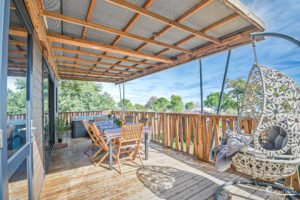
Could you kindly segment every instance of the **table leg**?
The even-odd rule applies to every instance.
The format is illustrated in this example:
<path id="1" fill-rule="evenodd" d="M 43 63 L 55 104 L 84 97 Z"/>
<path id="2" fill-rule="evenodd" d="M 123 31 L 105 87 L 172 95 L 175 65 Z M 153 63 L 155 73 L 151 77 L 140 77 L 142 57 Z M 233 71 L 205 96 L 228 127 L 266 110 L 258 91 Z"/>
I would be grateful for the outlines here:
<path id="1" fill-rule="evenodd" d="M 112 140 L 109 140 L 108 144 L 109 146 L 109 170 L 112 170 Z"/>
<path id="2" fill-rule="evenodd" d="M 146 133 L 145 136 L 145 160 L 148 160 L 148 154 L 149 146 L 148 148 L 149 143 L 148 138 L 148 133 Z"/>

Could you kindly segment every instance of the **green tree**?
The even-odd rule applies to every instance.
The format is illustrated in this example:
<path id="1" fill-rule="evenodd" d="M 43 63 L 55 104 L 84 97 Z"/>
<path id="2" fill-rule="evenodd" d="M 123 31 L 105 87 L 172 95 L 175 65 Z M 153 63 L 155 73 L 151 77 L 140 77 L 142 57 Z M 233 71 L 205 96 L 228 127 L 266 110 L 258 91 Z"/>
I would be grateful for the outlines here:
<path id="1" fill-rule="evenodd" d="M 244 94 L 246 86 L 246 80 L 243 80 L 242 77 L 240 77 L 235 80 L 226 79 L 226 88 L 230 90 L 228 93 L 232 98 L 236 100 L 237 104 L 236 109 L 237 109 L 237 113 L 240 114 L 240 112 L 242 104 Z"/>
<path id="2" fill-rule="evenodd" d="M 150 98 L 147 102 L 145 106 L 146 109 L 149 110 L 153 110 L 151 111 L 155 110 L 155 102 L 157 99 L 157 97 L 154 96 L 150 97 Z"/>
<path id="3" fill-rule="evenodd" d="M 135 109 L 135 110 L 140 111 L 145 111 L 145 106 L 137 103 L 137 104 L 134 105 Z"/>
<path id="4" fill-rule="evenodd" d="M 181 112 L 183 110 L 184 104 L 182 100 L 181 96 L 177 95 L 172 95 L 171 98 L 170 104 L 168 108 L 172 111 L 175 112 Z"/>
<path id="5" fill-rule="evenodd" d="M 211 108 L 216 111 L 218 106 L 220 94 L 220 92 L 214 92 L 210 94 L 209 94 L 204 101 L 204 105 L 209 108 Z M 224 93 L 222 102 L 221 109 L 225 112 L 229 109 L 236 109 L 237 105 L 237 102 L 231 98 L 231 97 L 228 93 Z"/>
<path id="6" fill-rule="evenodd" d="M 59 86 L 60 86 L 59 95 L 58 94 L 59 100 L 59 112 L 68 112 L 89 111 L 100 110 L 113 109 L 115 106 L 115 102 L 111 96 L 107 93 L 102 91 L 102 84 L 97 84 L 93 82 L 81 81 L 62 81 Z"/>
<path id="7" fill-rule="evenodd" d="M 22 114 L 26 113 L 26 83 L 25 79 L 16 79 L 15 83 L 16 89 L 15 91 L 8 89 L 7 100 L 7 113 L 10 114 Z"/>
<path id="8" fill-rule="evenodd" d="M 122 109 L 122 105 L 123 105 L 123 109 L 128 110 L 134 110 L 134 107 L 130 101 L 131 100 L 126 99 L 122 99 L 119 103 L 118 101 L 118 107 Z"/>
<path id="9" fill-rule="evenodd" d="M 194 102 L 187 102 L 185 105 L 185 110 L 189 111 L 193 109 L 194 107 L 195 109 L 195 105 Z"/>
<path id="10" fill-rule="evenodd" d="M 157 99 L 156 100 L 154 103 L 154 110 L 158 112 L 165 112 L 167 111 L 169 106 L 170 106 L 170 102 L 165 98 L 163 97 L 161 97 Z"/>

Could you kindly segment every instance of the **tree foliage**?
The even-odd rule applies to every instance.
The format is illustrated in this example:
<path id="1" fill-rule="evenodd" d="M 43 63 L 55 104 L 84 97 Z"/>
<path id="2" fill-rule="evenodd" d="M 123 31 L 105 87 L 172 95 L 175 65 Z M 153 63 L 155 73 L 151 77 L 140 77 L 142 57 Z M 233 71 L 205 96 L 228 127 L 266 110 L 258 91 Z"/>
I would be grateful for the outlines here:
<path id="1" fill-rule="evenodd" d="M 8 89 L 7 104 L 7 113 L 10 114 L 22 114 L 26 113 L 26 81 L 23 79 L 16 79 L 15 83 L 16 89 L 15 91 Z"/>
<path id="2" fill-rule="evenodd" d="M 206 100 L 204 100 L 204 105 L 209 108 L 211 108 L 216 111 L 219 103 L 220 92 L 213 92 L 207 96 Z M 225 112 L 229 109 L 231 108 L 234 109 L 237 107 L 237 102 L 232 99 L 228 93 L 224 93 L 222 102 L 221 109 Z"/>
<path id="3" fill-rule="evenodd" d="M 232 98 L 236 100 L 237 104 L 236 109 L 237 109 L 237 113 L 239 114 L 241 109 L 243 99 L 244 91 L 245 93 L 246 84 L 246 80 L 243 80 L 242 77 L 240 77 L 235 80 L 233 80 L 227 79 L 226 84 L 226 88 L 230 90 L 228 93 L 231 97 Z"/>
<path id="4" fill-rule="evenodd" d="M 171 98 L 170 104 L 168 108 L 170 108 L 168 109 L 174 112 L 181 112 L 183 110 L 184 106 L 184 104 L 182 100 L 181 96 L 177 95 L 172 95 Z"/>
<path id="5" fill-rule="evenodd" d="M 121 110 L 122 109 L 122 105 L 123 105 L 123 109 L 128 110 L 134 110 L 134 107 L 130 101 L 131 100 L 126 99 L 122 99 L 122 100 L 118 102 L 118 106 Z"/>
<path id="6" fill-rule="evenodd" d="M 106 93 L 107 92 L 102 92 L 102 84 L 97 84 L 93 82 L 81 81 L 62 81 L 59 86 L 60 86 L 59 97 L 59 112 L 74 112 L 89 111 L 102 110 L 111 109 L 115 108 L 115 102 L 110 94 Z"/>
<path id="7" fill-rule="evenodd" d="M 196 106 L 194 102 L 187 102 L 185 105 L 185 110 L 188 111 L 193 110 L 191 109 L 195 108 L 195 106 Z"/>
<path id="8" fill-rule="evenodd" d="M 157 112 L 166 112 L 168 109 L 170 105 L 170 103 L 166 98 L 162 97 L 161 97 L 157 99 L 156 100 L 154 103 L 154 110 Z"/>

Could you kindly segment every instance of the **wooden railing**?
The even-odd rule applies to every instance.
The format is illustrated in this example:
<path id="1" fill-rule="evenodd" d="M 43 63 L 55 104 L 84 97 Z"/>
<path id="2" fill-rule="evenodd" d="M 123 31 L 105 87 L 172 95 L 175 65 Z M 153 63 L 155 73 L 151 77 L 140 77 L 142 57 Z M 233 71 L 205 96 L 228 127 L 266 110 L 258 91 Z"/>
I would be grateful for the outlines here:
<path id="1" fill-rule="evenodd" d="M 152 141 L 159 143 L 167 147 L 176 149 L 198 157 L 200 160 L 211 161 L 211 149 L 220 144 L 222 136 L 225 134 L 227 129 L 233 130 L 237 122 L 237 116 L 198 114 L 176 113 L 166 113 L 144 112 L 116 112 L 122 119 L 125 116 L 133 116 L 135 122 L 138 122 L 140 118 L 144 117 L 148 118 L 148 124 L 151 128 L 152 131 L 151 136 Z M 255 124 L 250 119 L 245 119 L 238 124 L 246 133 L 250 133 Z M 212 138 L 214 142 L 212 143 Z"/>

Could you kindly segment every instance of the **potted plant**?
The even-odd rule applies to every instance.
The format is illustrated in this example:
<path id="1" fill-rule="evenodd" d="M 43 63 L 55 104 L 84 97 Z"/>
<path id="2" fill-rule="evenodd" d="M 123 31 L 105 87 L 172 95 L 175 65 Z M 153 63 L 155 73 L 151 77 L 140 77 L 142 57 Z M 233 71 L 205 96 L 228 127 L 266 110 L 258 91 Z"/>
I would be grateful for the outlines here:
<path id="1" fill-rule="evenodd" d="M 57 134 L 59 144 L 60 143 L 62 143 L 62 141 L 65 131 L 69 130 L 68 129 L 68 127 L 65 119 L 61 118 L 59 118 L 57 117 L 55 121 L 55 126 Z"/>

